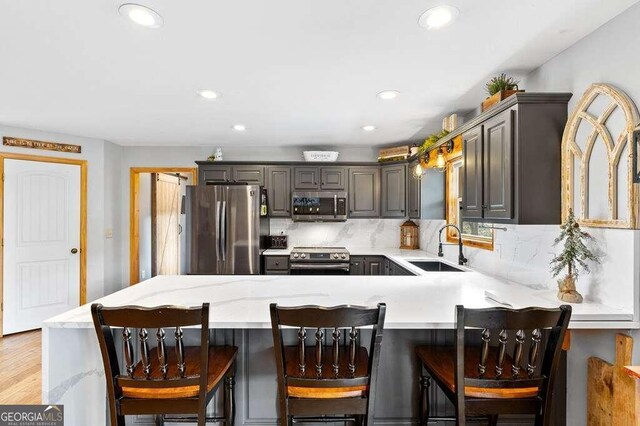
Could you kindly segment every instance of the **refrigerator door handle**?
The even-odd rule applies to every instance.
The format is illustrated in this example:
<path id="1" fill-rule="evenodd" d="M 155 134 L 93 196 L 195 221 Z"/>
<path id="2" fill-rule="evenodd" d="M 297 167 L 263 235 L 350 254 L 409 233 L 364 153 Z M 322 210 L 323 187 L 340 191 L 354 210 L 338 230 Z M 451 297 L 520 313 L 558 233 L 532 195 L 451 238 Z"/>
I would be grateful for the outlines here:
<path id="1" fill-rule="evenodd" d="M 220 256 L 220 243 L 221 235 L 220 237 L 221 226 L 220 221 L 221 223 L 221 209 L 220 211 L 221 202 L 217 200 L 216 205 L 215 222 L 216 242 L 215 240 L 216 249 L 216 258 L 219 262 Z"/>
<path id="2" fill-rule="evenodd" d="M 338 194 L 334 195 L 334 217 L 337 217 L 337 195 Z"/>
<path id="3" fill-rule="evenodd" d="M 222 201 L 221 218 L 221 243 L 222 261 L 226 261 L 226 236 L 227 232 L 226 213 L 226 201 Z"/>

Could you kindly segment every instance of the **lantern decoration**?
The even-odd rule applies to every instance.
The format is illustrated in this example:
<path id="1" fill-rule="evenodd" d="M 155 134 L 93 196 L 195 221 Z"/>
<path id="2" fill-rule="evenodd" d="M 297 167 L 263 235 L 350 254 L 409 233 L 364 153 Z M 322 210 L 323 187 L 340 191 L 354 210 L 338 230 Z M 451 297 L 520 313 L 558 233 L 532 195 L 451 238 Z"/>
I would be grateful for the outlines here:
<path id="1" fill-rule="evenodd" d="M 401 225 L 400 240 L 400 249 L 419 249 L 419 228 L 416 223 L 409 219 Z"/>

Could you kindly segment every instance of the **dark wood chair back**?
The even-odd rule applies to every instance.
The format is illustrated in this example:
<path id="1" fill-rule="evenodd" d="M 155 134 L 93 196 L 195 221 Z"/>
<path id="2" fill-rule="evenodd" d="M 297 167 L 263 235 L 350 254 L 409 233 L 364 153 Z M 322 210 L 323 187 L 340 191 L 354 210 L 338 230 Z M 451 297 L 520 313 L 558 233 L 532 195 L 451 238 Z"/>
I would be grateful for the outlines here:
<path id="1" fill-rule="evenodd" d="M 484 389 L 500 389 L 512 392 L 517 390 L 537 388 L 542 410 L 548 414 L 551 402 L 549 396 L 559 362 L 562 345 L 571 314 L 571 306 L 563 305 L 556 309 L 530 308 L 516 310 L 507 308 L 467 309 L 459 305 L 456 309 L 455 368 L 456 402 L 459 418 L 464 418 L 465 392 L 458 391 L 469 387 Z M 465 368 L 465 363 L 470 366 L 469 360 L 465 360 L 465 332 L 469 329 L 480 330 L 481 344 L 480 349 L 477 353 L 477 370 L 472 372 Z M 497 344 L 497 350 L 490 351 L 492 344 Z M 495 359 L 490 360 L 491 353 Z"/>
<path id="2" fill-rule="evenodd" d="M 191 386 L 199 386 L 198 399 L 205 400 L 207 393 L 207 381 L 209 341 L 209 303 L 204 303 L 201 307 L 185 308 L 170 306 L 151 308 L 137 306 L 115 307 L 104 307 L 100 304 L 93 304 L 91 308 L 94 325 L 98 338 L 103 359 L 108 389 L 109 402 L 114 416 L 116 403 L 122 396 L 122 388 L 181 388 Z M 200 366 L 198 374 L 187 373 L 185 358 L 183 327 L 201 326 Z M 169 365 L 165 332 L 165 328 L 174 328 L 175 365 Z M 120 372 L 118 352 L 115 345 L 114 332 L 116 328 L 121 335 L 123 342 L 123 358 L 124 372 Z M 157 340 L 157 359 L 150 359 L 149 339 Z M 139 361 L 134 358 L 134 342 L 136 334 L 139 341 Z M 136 368 L 139 364 L 143 368 Z"/>
<path id="3" fill-rule="evenodd" d="M 281 402 L 286 399 L 287 387 L 318 388 L 348 388 L 365 386 L 367 391 L 360 399 L 366 399 L 365 411 L 372 414 L 375 396 L 376 382 L 386 309 L 386 305 L 382 303 L 375 308 L 347 306 L 326 307 L 316 306 L 281 307 L 276 304 L 270 305 L 273 336 L 278 373 L 278 383 Z M 297 330 L 297 342 L 295 347 L 285 347 L 283 340 L 283 327 L 291 327 Z M 361 327 L 371 327 L 371 338 L 368 350 L 363 351 L 358 342 Z M 281 416 L 288 416 L 290 410 L 281 404 L 282 409 Z M 348 413 L 348 407 L 342 405 L 339 409 Z M 356 410 L 348 414 L 366 414 Z M 319 413 L 315 415 L 329 415 L 341 413 Z M 307 328 L 313 330 L 308 339 Z M 312 340 L 312 345 L 307 345 L 306 340 Z M 312 356 L 307 356 L 307 352 L 311 352 Z"/>

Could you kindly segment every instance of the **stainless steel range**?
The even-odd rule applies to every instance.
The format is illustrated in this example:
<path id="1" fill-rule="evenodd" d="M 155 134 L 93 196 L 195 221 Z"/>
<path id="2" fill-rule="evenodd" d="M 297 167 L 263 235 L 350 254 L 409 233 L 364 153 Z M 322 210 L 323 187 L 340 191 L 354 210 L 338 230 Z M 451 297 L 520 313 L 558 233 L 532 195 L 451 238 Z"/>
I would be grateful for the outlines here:
<path id="1" fill-rule="evenodd" d="M 344 275 L 349 274 L 350 264 L 350 255 L 347 249 L 343 247 L 296 247 L 292 249 L 290 256 L 290 269 L 292 275 Z"/>

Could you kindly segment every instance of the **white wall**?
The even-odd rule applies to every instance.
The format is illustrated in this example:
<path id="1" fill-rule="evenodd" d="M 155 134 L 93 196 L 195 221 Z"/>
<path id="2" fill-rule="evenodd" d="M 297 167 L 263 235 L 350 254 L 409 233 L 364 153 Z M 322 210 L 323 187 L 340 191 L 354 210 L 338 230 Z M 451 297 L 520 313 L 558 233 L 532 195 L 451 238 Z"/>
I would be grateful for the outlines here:
<path id="1" fill-rule="evenodd" d="M 0 126 L 0 137 L 7 136 L 81 145 L 82 154 L 73 154 L 50 151 L 0 146 L 0 151 L 45 156 L 61 157 L 87 160 L 88 164 L 87 276 L 87 302 L 91 301 L 102 296 L 105 292 L 120 288 L 121 274 L 120 231 L 116 228 L 119 224 L 119 211 L 121 207 L 119 189 L 120 171 L 119 156 L 120 147 L 102 140 L 5 126 Z M 114 228 L 113 239 L 106 242 L 106 231 L 108 227 Z"/>

